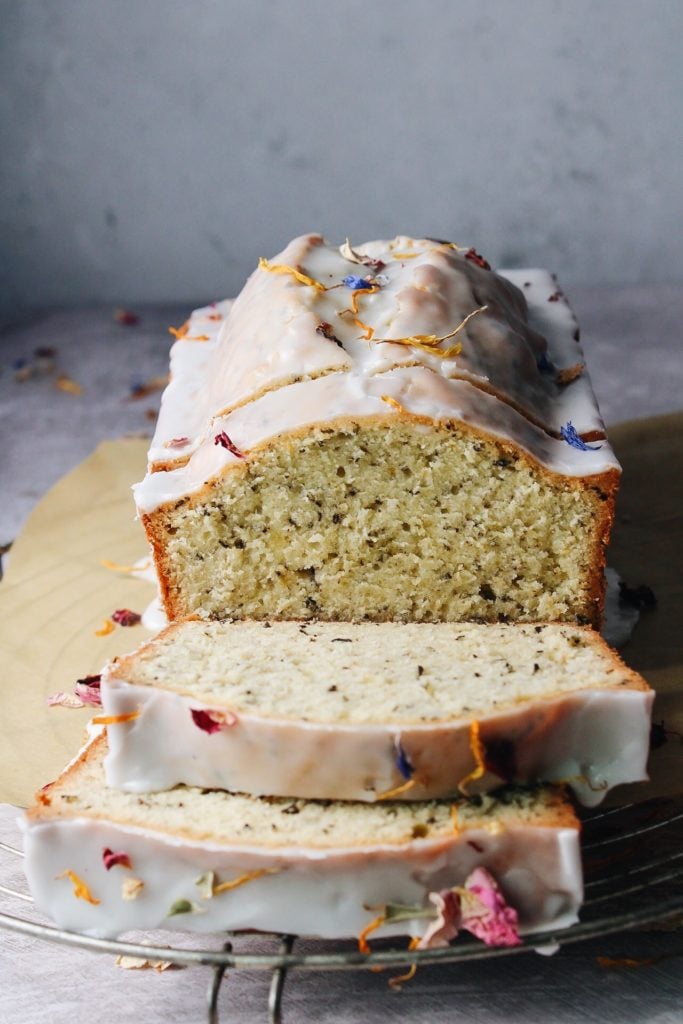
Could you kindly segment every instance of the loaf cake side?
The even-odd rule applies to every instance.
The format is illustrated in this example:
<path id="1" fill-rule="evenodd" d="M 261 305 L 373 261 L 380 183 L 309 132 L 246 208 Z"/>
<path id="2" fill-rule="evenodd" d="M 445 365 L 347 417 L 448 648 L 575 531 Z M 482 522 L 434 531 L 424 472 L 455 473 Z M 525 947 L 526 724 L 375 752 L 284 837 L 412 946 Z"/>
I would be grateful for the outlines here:
<path id="1" fill-rule="evenodd" d="M 252 928 L 326 937 L 348 937 L 360 934 L 388 903 L 415 906 L 416 918 L 378 927 L 376 935 L 425 934 L 430 892 L 461 886 L 476 867 L 487 868 L 518 915 L 521 931 L 541 931 L 575 922 L 582 893 L 578 821 L 562 793 L 545 789 L 510 789 L 498 798 L 384 805 L 263 799 L 181 787 L 166 793 L 134 796 L 105 788 L 102 764 L 106 744 L 100 738 L 56 782 L 42 790 L 27 814 L 25 844 L 27 877 L 37 905 L 63 927 L 91 935 L 112 936 L 131 929 L 167 928 L 206 931 Z"/>
<path id="2" fill-rule="evenodd" d="M 134 653 L 110 665 L 102 675 L 101 694 L 105 716 L 135 716 L 109 727 L 108 783 L 135 793 L 168 788 L 180 783 L 265 795 L 379 801 L 388 799 L 420 800 L 490 791 L 507 782 L 565 781 L 585 805 L 597 805 L 613 785 L 645 779 L 653 691 L 589 628 L 566 625 L 516 625 L 375 623 L 218 622 L 198 620 L 177 623 Z"/>

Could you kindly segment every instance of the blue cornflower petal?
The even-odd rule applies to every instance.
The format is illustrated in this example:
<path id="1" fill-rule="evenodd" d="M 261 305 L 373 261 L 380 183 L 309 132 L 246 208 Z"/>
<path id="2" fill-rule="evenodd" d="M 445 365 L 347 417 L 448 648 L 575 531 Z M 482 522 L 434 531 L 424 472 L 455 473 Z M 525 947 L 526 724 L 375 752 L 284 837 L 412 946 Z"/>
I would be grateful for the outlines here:
<path id="1" fill-rule="evenodd" d="M 555 369 L 546 352 L 542 352 L 537 361 L 537 367 L 541 373 L 551 373 Z"/>
<path id="2" fill-rule="evenodd" d="M 414 768 L 405 751 L 402 746 L 399 735 L 395 739 L 395 746 L 396 756 L 395 760 L 396 766 L 402 777 L 407 780 L 411 779 L 414 773 Z"/>
<path id="3" fill-rule="evenodd" d="M 373 286 L 370 280 L 354 275 L 348 275 L 343 279 L 342 283 L 347 287 L 353 290 L 358 290 L 369 289 Z"/>
<path id="4" fill-rule="evenodd" d="M 568 420 L 567 424 L 561 427 L 560 432 L 563 439 L 571 446 L 582 451 L 599 450 L 603 445 L 588 445 L 579 435 L 571 422 Z"/>

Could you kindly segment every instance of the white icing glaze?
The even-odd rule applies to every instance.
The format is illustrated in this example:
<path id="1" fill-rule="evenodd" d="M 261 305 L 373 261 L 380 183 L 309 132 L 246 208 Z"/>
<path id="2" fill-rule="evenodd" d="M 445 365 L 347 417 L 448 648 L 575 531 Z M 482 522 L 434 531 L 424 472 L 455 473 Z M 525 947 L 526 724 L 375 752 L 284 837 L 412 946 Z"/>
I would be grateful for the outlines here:
<path id="1" fill-rule="evenodd" d="M 545 433 L 507 404 L 462 380 L 448 380 L 424 366 L 397 368 L 376 376 L 339 373 L 301 382 L 270 392 L 214 422 L 215 434 L 225 431 L 239 450 L 246 452 L 280 435 L 341 420 L 388 419 L 400 415 L 400 411 L 383 400 L 385 396 L 392 399 L 408 412 L 434 422 L 460 422 L 468 424 L 521 448 L 535 461 L 555 473 L 576 477 L 585 477 L 620 468 L 611 448 L 605 440 L 585 452 Z M 133 489 L 140 512 L 148 513 L 165 504 L 201 490 L 207 482 L 241 460 L 227 449 L 215 444 L 213 436 L 202 442 L 186 465 L 174 470 L 150 473 Z"/>
<path id="2" fill-rule="evenodd" d="M 255 269 L 215 338 L 206 326 L 205 309 L 192 313 L 188 335 L 211 334 L 210 342 L 179 342 L 172 348 L 171 382 L 163 398 L 159 422 L 149 454 L 150 464 L 183 462 L 206 437 L 213 436 L 215 419 L 267 391 L 324 374 L 345 372 L 367 377 L 404 365 L 423 365 L 446 377 L 462 377 L 496 394 L 555 435 L 570 419 L 580 434 L 599 433 L 605 429 L 586 373 L 566 387 L 557 386 L 554 371 L 541 372 L 537 366 L 545 351 L 557 370 L 585 362 L 576 338 L 576 322 L 563 296 L 552 302 L 558 287 L 550 274 L 541 270 L 492 272 L 483 269 L 443 243 L 400 237 L 366 244 L 357 248 L 386 265 L 377 270 L 350 262 L 318 235 L 305 235 L 293 240 L 270 264 L 296 268 L 326 287 L 324 291 L 298 281 L 291 275 Z M 443 338 L 480 307 L 485 306 L 456 337 L 442 342 L 442 351 L 461 341 L 462 351 L 446 359 L 412 346 L 382 343 L 381 339 L 432 335 Z M 378 290 L 356 295 L 358 315 L 349 312 L 354 293 L 340 282 L 349 275 L 379 282 Z M 167 448 L 169 440 L 180 437 L 189 439 L 181 448 Z M 322 322 L 330 325 L 334 340 L 317 332 Z M 370 341 L 354 319 L 373 330 Z"/>
<path id="3" fill-rule="evenodd" d="M 173 344 L 170 351 L 170 381 L 162 396 L 161 405 L 153 439 L 149 451 L 148 458 L 150 463 L 163 462 L 186 458 L 197 447 L 205 428 L 204 398 L 206 391 L 207 367 L 211 353 L 216 346 L 220 329 L 227 319 L 233 304 L 233 300 L 224 300 L 211 306 L 203 307 L 192 312 L 187 323 L 187 334 Z M 187 437 L 188 443 L 180 448 L 167 448 L 168 441 Z"/>
<path id="4" fill-rule="evenodd" d="M 397 738 L 415 770 L 416 785 L 402 795 L 405 800 L 420 800 L 458 795 L 458 784 L 476 767 L 470 748 L 470 720 L 463 718 L 417 725 L 355 725 L 285 720 L 239 712 L 237 724 L 208 735 L 194 724 L 189 709 L 221 710 L 220 701 L 209 705 L 167 690 L 134 685 L 104 672 L 100 691 L 106 715 L 118 715 L 140 710 L 139 717 L 128 723 L 109 726 L 109 753 L 105 762 L 108 785 L 137 793 L 168 789 L 179 783 L 260 795 L 370 801 L 405 782 L 396 765 Z M 504 740 L 514 748 L 515 775 L 508 782 L 567 781 L 583 804 L 594 807 L 615 784 L 645 780 L 653 693 L 621 689 L 579 691 L 554 699 L 529 701 L 499 713 L 480 717 L 481 738 L 488 750 Z M 499 776 L 489 772 L 467 792 L 485 792 L 502 784 Z"/>
<path id="5" fill-rule="evenodd" d="M 478 864 L 489 868 L 510 904 L 518 910 L 522 932 L 565 927 L 575 921 L 582 896 L 582 878 L 577 829 L 526 826 L 509 827 L 495 834 L 482 828 L 470 829 L 452 837 L 399 844 L 324 850 L 235 846 L 193 842 L 155 831 L 82 818 L 56 820 L 28 820 L 25 827 L 25 869 L 36 906 L 47 913 L 61 928 L 101 937 L 113 937 L 130 930 L 165 928 L 202 932 L 253 929 L 332 938 L 356 936 L 379 912 L 370 908 L 390 902 L 428 906 L 428 892 L 459 885 Z M 195 880 L 209 869 L 222 881 L 267 867 L 275 871 L 208 900 L 201 900 Z M 99 906 L 75 898 L 71 882 L 54 877 L 66 870 L 74 871 L 88 886 Z M 106 847 L 129 854 L 133 870 L 103 868 L 102 851 Z M 423 934 L 424 919 L 383 926 L 375 935 Z M 167 917 L 171 905 L 182 898 L 196 902 L 204 912 Z M 145 883 L 135 900 L 122 900 L 121 883 L 131 875 Z"/>

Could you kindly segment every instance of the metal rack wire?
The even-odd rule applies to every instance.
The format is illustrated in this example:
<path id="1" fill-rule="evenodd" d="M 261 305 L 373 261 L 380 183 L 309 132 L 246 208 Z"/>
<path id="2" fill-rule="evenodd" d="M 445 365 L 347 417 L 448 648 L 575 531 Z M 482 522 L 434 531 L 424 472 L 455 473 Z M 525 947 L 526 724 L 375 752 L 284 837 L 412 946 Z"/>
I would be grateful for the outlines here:
<path id="1" fill-rule="evenodd" d="M 32 910 L 32 898 L 28 893 L 0 883 L 0 892 L 31 908 L 25 917 L 0 913 L 0 926 L 41 939 L 98 952 L 168 961 L 178 965 L 211 967 L 211 978 L 207 995 L 207 1024 L 218 1024 L 220 987 L 227 971 L 238 969 L 271 971 L 267 1018 L 270 1024 L 282 1024 L 282 1005 L 285 982 L 291 972 L 302 969 L 341 970 L 416 966 L 488 959 L 521 954 L 542 947 L 561 946 L 680 917 L 683 924 L 683 796 L 584 814 L 583 826 L 586 896 L 579 923 L 560 931 L 526 935 L 522 946 L 510 948 L 489 948 L 472 941 L 456 943 L 444 949 L 409 951 L 392 945 L 393 940 L 380 940 L 371 954 L 360 954 L 352 943 L 317 942 L 315 952 L 296 952 L 297 935 L 259 935 L 273 945 L 272 952 L 252 952 L 249 948 L 253 935 L 232 932 L 218 937 L 219 948 L 189 949 L 92 938 L 44 924 Z M 21 850 L 1 842 L 0 849 L 5 855 L 21 857 Z"/>

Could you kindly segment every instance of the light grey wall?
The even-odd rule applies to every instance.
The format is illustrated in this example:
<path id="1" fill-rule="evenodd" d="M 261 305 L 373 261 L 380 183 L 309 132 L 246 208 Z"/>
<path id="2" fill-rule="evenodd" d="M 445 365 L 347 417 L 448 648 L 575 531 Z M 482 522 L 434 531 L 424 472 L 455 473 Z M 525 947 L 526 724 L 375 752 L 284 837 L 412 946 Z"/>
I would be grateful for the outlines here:
<path id="1" fill-rule="evenodd" d="M 235 292 L 260 254 L 273 255 L 293 235 L 314 229 L 340 241 L 408 233 L 436 235 L 474 244 L 497 264 L 548 264 L 568 282 L 670 280 L 683 277 L 683 219 L 681 118 L 683 1 L 670 0 L 252 0 L 0 0 L 2 148 L 2 306 L 10 312 L 37 305 L 174 299 L 192 301 Z"/>

